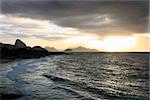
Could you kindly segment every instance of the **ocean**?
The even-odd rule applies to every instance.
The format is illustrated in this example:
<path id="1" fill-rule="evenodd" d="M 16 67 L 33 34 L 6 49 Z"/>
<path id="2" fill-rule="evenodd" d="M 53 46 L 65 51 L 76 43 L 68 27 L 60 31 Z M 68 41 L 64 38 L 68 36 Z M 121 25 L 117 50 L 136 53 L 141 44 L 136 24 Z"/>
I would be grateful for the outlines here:
<path id="1" fill-rule="evenodd" d="M 67 54 L 54 56 L 50 56 L 44 57 L 37 59 L 27 59 L 17 60 L 5 63 L 0 63 L 0 93 L 7 92 L 7 93 L 11 92 L 15 93 L 19 92 L 24 96 L 15 100 L 149 100 L 149 53 L 70 53 L 72 54 Z"/>

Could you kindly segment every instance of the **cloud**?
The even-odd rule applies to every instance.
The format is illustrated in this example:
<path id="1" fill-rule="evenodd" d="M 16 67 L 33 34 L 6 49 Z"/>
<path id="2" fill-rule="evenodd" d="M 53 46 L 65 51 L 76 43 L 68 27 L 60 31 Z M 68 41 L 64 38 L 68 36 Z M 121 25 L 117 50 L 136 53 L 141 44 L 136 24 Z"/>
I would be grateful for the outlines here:
<path id="1" fill-rule="evenodd" d="M 148 32 L 148 20 L 149 6 L 149 2 L 148 0 L 144 0 L 140 1 L 139 0 L 135 1 L 125 1 L 127 0 L 119 1 L 114 0 L 100 1 L 95 0 L 93 1 L 84 1 L 86 0 L 80 1 L 81 0 L 75 1 L 69 1 L 54 0 L 56 1 L 50 0 L 28 0 L 24 1 L 20 0 L 2 0 L 1 6 L 2 10 L 1 8 L 3 14 L 9 14 L 17 16 L 30 18 L 42 20 L 48 20 L 56 24 L 57 25 L 64 27 L 69 27 L 83 31 L 88 32 L 95 33 L 99 35 L 104 35 L 110 33 L 120 33 L 124 34 L 129 33 L 143 33 Z"/>
<path id="2" fill-rule="evenodd" d="M 42 21 L 40 20 L 27 18 L 10 16 L 11 15 L 0 15 L 0 28 L 1 32 L 0 33 L 1 37 L 5 37 L 20 38 L 26 38 L 33 37 L 45 40 L 52 41 L 62 40 L 70 37 L 75 36 L 80 34 L 81 36 L 80 32 L 74 29 L 70 28 L 65 28 L 58 26 L 53 23 L 50 22 L 46 20 Z"/>

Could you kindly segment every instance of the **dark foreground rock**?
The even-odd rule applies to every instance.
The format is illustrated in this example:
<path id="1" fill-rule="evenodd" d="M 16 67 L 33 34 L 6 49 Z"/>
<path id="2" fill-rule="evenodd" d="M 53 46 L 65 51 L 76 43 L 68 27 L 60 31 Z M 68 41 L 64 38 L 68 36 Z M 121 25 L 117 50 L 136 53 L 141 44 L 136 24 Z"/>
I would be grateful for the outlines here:
<path id="1" fill-rule="evenodd" d="M 63 54 L 63 52 L 49 52 L 45 49 L 39 46 L 36 46 L 32 48 L 31 47 L 27 47 L 26 44 L 21 41 L 22 40 L 17 39 L 15 43 L 15 45 L 6 44 L 0 43 L 0 59 L 6 59 L 21 58 L 37 58 L 50 55 Z"/>
<path id="2" fill-rule="evenodd" d="M 27 47 L 25 43 L 18 39 L 17 39 L 15 43 L 15 47 L 18 48 L 26 48 Z"/>
<path id="3" fill-rule="evenodd" d="M 1 93 L 0 96 L 0 100 L 13 100 L 19 98 L 20 98 L 24 95 L 20 94 L 9 94 Z"/>

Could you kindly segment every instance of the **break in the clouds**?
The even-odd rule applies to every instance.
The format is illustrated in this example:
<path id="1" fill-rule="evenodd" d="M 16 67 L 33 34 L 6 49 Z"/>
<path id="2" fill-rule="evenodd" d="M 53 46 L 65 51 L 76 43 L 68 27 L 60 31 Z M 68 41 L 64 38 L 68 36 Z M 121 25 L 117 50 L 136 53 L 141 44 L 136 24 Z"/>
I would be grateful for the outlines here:
<path id="1" fill-rule="evenodd" d="M 83 0 L 74 1 L 72 0 L 2 0 L 1 3 L 1 10 L 2 14 L 7 14 L 15 16 L 24 17 L 41 20 L 47 20 L 55 24 L 56 25 L 63 27 L 68 27 L 72 28 L 86 32 L 94 33 L 100 35 L 109 35 L 109 33 L 129 34 L 136 33 L 144 33 L 148 32 L 148 31 L 149 1 L 147 0 L 136 0 L 138 1 L 132 0 L 134 1 L 126 0 L 93 0 L 95 1 Z M 29 27 L 31 26 L 26 26 Z"/>
<path id="2" fill-rule="evenodd" d="M 72 47 L 83 46 L 100 50 L 122 50 L 145 51 L 149 51 L 149 42 L 150 36 L 148 28 L 149 20 L 149 0 L 75 0 L 16 0 L 1 0 L 0 4 L 1 8 L 0 21 L 0 42 L 9 43 L 13 43 L 17 37 L 22 39 L 26 44 L 30 46 L 39 45 L 43 47 L 46 46 L 52 46 L 58 49 L 64 49 Z"/>

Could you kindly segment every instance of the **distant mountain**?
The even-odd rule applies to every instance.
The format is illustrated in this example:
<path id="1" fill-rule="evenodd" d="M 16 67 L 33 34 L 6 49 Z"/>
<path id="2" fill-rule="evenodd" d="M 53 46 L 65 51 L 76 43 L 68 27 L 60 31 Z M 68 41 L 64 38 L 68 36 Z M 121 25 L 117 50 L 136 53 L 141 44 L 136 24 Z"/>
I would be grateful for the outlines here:
<path id="1" fill-rule="evenodd" d="M 72 52 L 72 49 L 65 49 L 67 50 L 63 50 L 66 52 Z"/>
<path id="2" fill-rule="evenodd" d="M 66 52 L 97 52 L 99 51 L 95 49 L 85 48 L 87 47 L 78 46 L 80 47 L 73 48 L 69 48 L 64 51 Z"/>
<path id="3" fill-rule="evenodd" d="M 58 50 L 53 47 L 46 47 L 44 48 L 50 52 L 56 52 Z"/>

